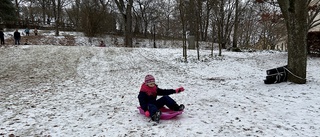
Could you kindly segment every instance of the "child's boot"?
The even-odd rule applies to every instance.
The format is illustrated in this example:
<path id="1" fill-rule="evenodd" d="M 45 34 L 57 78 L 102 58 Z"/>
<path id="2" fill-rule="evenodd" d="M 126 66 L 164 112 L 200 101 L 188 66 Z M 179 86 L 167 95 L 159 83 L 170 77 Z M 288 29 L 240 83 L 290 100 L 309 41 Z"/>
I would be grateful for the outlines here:
<path id="1" fill-rule="evenodd" d="M 159 123 L 161 115 L 161 111 L 158 110 L 156 113 L 151 116 L 151 120 L 156 122 Z"/>
<path id="2" fill-rule="evenodd" d="M 178 105 L 176 104 L 175 108 L 174 106 L 174 111 L 183 111 L 185 107 L 183 104 Z"/>

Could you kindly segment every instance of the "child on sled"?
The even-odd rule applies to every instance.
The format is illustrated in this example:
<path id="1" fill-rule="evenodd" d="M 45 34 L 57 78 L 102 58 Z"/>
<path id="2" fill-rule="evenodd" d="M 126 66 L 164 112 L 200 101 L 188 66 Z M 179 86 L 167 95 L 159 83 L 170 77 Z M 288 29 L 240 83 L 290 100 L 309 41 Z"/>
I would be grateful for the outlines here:
<path id="1" fill-rule="evenodd" d="M 178 105 L 171 97 L 169 97 L 170 94 L 179 93 L 184 91 L 184 87 L 180 87 L 176 89 L 162 89 L 158 87 L 159 86 L 155 84 L 155 78 L 151 75 L 146 75 L 145 80 L 141 87 L 138 97 L 140 105 L 140 107 L 144 110 L 145 114 L 147 117 L 151 116 L 151 120 L 154 121 L 159 122 L 161 114 L 161 112 L 159 109 L 166 105 L 169 109 L 176 111 L 181 111 L 186 107 L 182 104 Z M 161 98 L 157 99 L 157 96 L 162 96 Z"/>

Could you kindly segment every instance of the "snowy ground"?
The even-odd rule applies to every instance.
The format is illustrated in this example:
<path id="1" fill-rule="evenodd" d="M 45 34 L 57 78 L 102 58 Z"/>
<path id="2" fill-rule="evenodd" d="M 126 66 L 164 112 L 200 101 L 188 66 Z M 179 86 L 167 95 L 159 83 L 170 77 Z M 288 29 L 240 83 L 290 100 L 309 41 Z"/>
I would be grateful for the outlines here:
<path id="1" fill-rule="evenodd" d="M 75 46 L 69 47 L 63 46 L 33 45 L 13 47 L 0 48 L 0 136 L 49 136 L 53 137 L 68 136 L 80 137 L 99 136 L 117 136 L 121 137 L 128 136 L 160 136 L 164 137 L 171 136 L 195 137 L 204 136 L 218 136 L 239 137 L 248 136 L 271 137 L 291 137 L 295 136 L 308 137 L 320 137 L 320 75 L 319 70 L 320 58 L 308 58 L 307 84 L 299 85 L 288 82 L 269 85 L 262 83 L 268 69 L 285 65 L 287 61 L 287 54 L 283 52 L 268 52 L 236 53 L 224 51 L 222 57 L 209 57 L 211 51 L 201 50 L 201 61 L 197 61 L 196 51 L 189 51 L 189 63 L 182 63 L 182 49 L 123 48 L 109 47 L 105 48 L 82 46 Z M 185 104 L 186 108 L 183 114 L 172 120 L 162 121 L 158 125 L 154 125 L 149 119 L 139 114 L 137 109 L 138 103 L 137 94 L 146 74 L 153 74 L 160 88 L 176 88 L 182 85 L 186 90 L 180 94 L 171 95 L 177 102 Z"/>

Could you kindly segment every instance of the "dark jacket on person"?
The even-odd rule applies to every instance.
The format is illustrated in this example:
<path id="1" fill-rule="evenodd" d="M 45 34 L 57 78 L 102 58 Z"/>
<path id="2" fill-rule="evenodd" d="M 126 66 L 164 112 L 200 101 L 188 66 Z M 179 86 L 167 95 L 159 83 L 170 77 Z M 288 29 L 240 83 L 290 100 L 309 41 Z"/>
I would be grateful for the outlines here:
<path id="1" fill-rule="evenodd" d="M 156 92 L 150 92 L 146 90 L 149 90 L 145 88 L 148 88 L 145 83 L 143 83 L 140 90 L 138 97 L 141 108 L 145 111 L 148 110 L 148 104 L 156 104 L 156 102 L 157 96 L 162 95 L 168 95 L 176 93 L 177 92 L 173 89 L 164 89 L 158 88 L 158 87 L 156 84 L 153 90 Z"/>
<path id="2" fill-rule="evenodd" d="M 14 33 L 14 39 L 20 39 L 21 37 L 20 33 L 17 31 L 15 32 Z"/>
<path id="3" fill-rule="evenodd" d="M 0 29 L 0 38 L 3 38 L 4 36 L 3 30 L 2 32 Z"/>

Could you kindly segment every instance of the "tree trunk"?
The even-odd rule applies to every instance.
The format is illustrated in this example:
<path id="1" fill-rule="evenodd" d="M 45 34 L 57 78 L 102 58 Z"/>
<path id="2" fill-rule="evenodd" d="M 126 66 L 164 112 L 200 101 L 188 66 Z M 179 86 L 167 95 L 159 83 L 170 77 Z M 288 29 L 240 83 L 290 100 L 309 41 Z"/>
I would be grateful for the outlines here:
<path id="1" fill-rule="evenodd" d="M 218 46 L 219 52 L 218 56 L 222 56 L 222 50 L 223 36 L 222 37 L 223 33 L 222 35 L 223 29 L 222 30 L 223 27 L 223 23 L 221 23 L 220 25 L 219 23 L 218 32 Z"/>
<path id="2" fill-rule="evenodd" d="M 196 4 L 197 6 L 197 8 L 195 12 L 196 18 L 196 38 L 195 36 L 196 40 L 197 54 L 198 61 L 199 59 L 200 61 L 200 48 L 199 44 L 200 36 L 200 32 L 198 31 L 202 30 L 201 20 L 202 20 L 201 16 L 202 12 L 201 14 L 202 10 L 202 1 L 200 1 L 198 0 Z"/>
<path id="3" fill-rule="evenodd" d="M 185 19 L 186 9 L 184 5 L 184 1 L 183 3 L 182 0 L 180 0 L 179 3 L 179 8 L 181 23 L 183 32 L 182 30 L 183 35 L 182 33 L 183 39 L 182 37 L 183 41 L 183 53 L 184 61 L 187 62 L 187 53 L 186 38 L 186 21 Z"/>
<path id="4" fill-rule="evenodd" d="M 15 0 L 16 14 L 16 15 L 19 19 L 19 14 L 20 16 L 19 11 L 19 4 L 18 0 Z"/>
<path id="5" fill-rule="evenodd" d="M 232 47 L 235 48 L 237 48 L 238 34 L 238 26 L 239 22 L 238 20 L 239 12 L 239 7 L 238 9 L 239 4 L 239 0 L 236 0 L 235 5 L 236 6 L 235 9 L 235 14 L 234 29 L 233 43 Z"/>
<path id="6" fill-rule="evenodd" d="M 133 47 L 132 44 L 132 8 L 133 0 L 129 0 L 126 6 L 127 6 L 126 8 L 123 0 L 115 0 L 115 2 L 119 10 L 123 17 L 124 21 L 125 28 L 124 35 L 125 38 L 124 39 L 125 42 L 124 43 L 126 47 Z"/>
<path id="7" fill-rule="evenodd" d="M 44 26 L 46 23 L 46 11 L 45 0 L 42 0 L 41 7 L 42 5 L 42 20 Z"/>
<path id="8" fill-rule="evenodd" d="M 186 19 L 189 20 L 185 22 L 187 22 L 187 30 L 189 31 L 189 35 L 190 35 L 194 36 L 196 32 L 195 33 L 196 29 L 196 18 L 197 18 L 195 14 L 196 11 L 195 6 L 196 3 L 194 2 L 197 0 L 189 0 L 188 7 L 185 11 L 186 11 L 187 15 Z"/>
<path id="9" fill-rule="evenodd" d="M 53 4 L 53 9 L 55 20 L 55 36 L 59 36 L 59 28 L 61 15 L 62 7 L 61 0 L 57 0 L 56 2 L 56 0 L 52 0 Z"/>
<path id="10" fill-rule="evenodd" d="M 209 22 L 210 18 L 211 6 L 209 3 L 209 1 L 207 1 L 206 6 L 207 4 L 206 9 L 206 13 L 205 22 L 204 33 L 203 40 L 207 41 L 208 39 L 208 32 Z"/>
<path id="11" fill-rule="evenodd" d="M 126 15 L 127 21 L 126 19 L 125 34 L 126 34 L 125 37 L 125 46 L 128 47 L 133 47 L 132 42 L 132 8 L 133 0 L 129 0 L 129 3 L 127 4 Z"/>
<path id="12" fill-rule="evenodd" d="M 224 39 L 223 40 L 224 32 L 224 20 L 225 18 L 224 5 L 225 7 L 224 3 L 225 1 L 223 0 L 221 2 L 220 0 L 219 11 L 220 17 L 218 21 L 218 34 L 219 50 L 219 55 L 217 56 L 222 56 L 222 51 Z"/>
<path id="13" fill-rule="evenodd" d="M 288 77 L 288 81 L 299 84 L 305 84 L 306 82 L 307 57 L 307 43 L 306 39 L 308 28 L 308 23 L 307 19 L 308 15 L 307 7 L 308 5 L 308 1 L 300 0 L 278 0 L 282 12 L 284 16 L 286 22 L 288 34 L 288 70 L 290 71 Z"/>
<path id="14" fill-rule="evenodd" d="M 62 9 L 61 0 L 58 0 L 57 10 L 56 25 L 56 36 L 59 36 L 59 29 L 61 21 L 61 15 Z"/>

